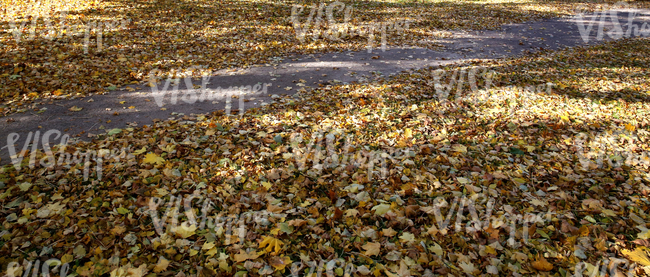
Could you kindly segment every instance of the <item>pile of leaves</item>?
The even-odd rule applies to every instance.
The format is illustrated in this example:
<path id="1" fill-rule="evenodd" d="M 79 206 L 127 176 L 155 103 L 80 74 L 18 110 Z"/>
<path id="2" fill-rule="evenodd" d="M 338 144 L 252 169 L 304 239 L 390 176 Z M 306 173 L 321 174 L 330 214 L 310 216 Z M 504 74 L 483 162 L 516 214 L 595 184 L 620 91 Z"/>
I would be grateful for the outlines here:
<path id="1" fill-rule="evenodd" d="M 302 25 L 306 22 L 312 5 L 321 5 L 320 1 L 242 1 L 114 0 L 110 1 L 68 0 L 28 1 L 2 0 L 2 19 L 0 24 L 0 114 L 38 110 L 34 100 L 82 97 L 91 94 L 102 93 L 145 80 L 153 69 L 160 69 L 160 74 L 167 76 L 173 69 L 199 66 L 208 71 L 267 63 L 276 57 L 285 56 L 291 53 L 299 54 L 351 50 L 364 50 L 368 43 L 368 37 L 353 35 L 335 41 L 321 37 L 314 39 L 313 33 L 326 30 L 328 19 L 323 17 L 324 24 L 314 30 L 315 18 L 310 26 L 303 27 L 310 30 L 305 42 L 298 40 L 291 18 L 293 4 L 307 7 L 298 18 Z M 411 22 L 405 31 L 387 31 L 388 45 L 437 47 L 435 40 L 447 36 L 446 30 L 465 29 L 495 29 L 504 24 L 524 22 L 573 13 L 580 1 L 472 1 L 391 1 L 343 1 L 344 5 L 353 7 L 349 22 L 349 26 L 361 26 L 366 23 Z M 586 10 L 604 8 L 614 0 L 600 3 L 585 2 Z M 337 11 L 334 18 L 336 23 L 344 23 L 343 12 Z M 375 45 L 379 45 L 381 36 L 377 32 Z M 642 2 L 634 3 L 643 8 Z"/>
<path id="2" fill-rule="evenodd" d="M 475 91 L 466 86 L 442 98 L 439 84 L 451 84 L 451 73 L 436 81 L 435 68 L 401 74 L 392 79 L 304 91 L 295 98 L 282 98 L 268 106 L 249 110 L 242 116 L 215 114 L 185 116 L 143 127 L 115 130 L 103 138 L 52 151 L 125 151 L 123 155 L 101 161 L 101 179 L 92 160 L 89 180 L 83 180 L 84 163 L 28 166 L 29 152 L 20 171 L 9 165 L 0 174 L 1 229 L 0 234 L 0 263 L 55 258 L 71 265 L 71 271 L 81 276 L 143 276 L 288 275 L 297 262 L 321 264 L 321 271 L 330 260 L 349 265 L 359 276 L 462 275 L 572 274 L 581 262 L 592 273 L 603 259 L 624 258 L 637 263 L 636 274 L 647 272 L 650 260 L 645 247 L 650 245 L 650 205 L 646 197 L 650 190 L 649 86 L 646 80 L 650 66 L 648 39 L 629 39 L 599 46 L 541 53 L 518 59 L 445 67 L 444 72 L 466 72 L 476 65 L 495 71 L 488 81 L 477 81 Z M 200 225 L 202 216 L 244 218 L 246 214 L 265 214 L 253 220 L 239 220 L 230 227 L 222 221 Z M 198 200 L 179 210 L 168 204 L 193 195 Z M 552 91 L 526 90 L 527 86 L 554 83 Z M 523 224 L 515 218 L 532 215 L 531 222 Z M 483 224 L 475 225 L 472 209 Z M 303 276 L 311 269 L 295 267 Z M 334 273 L 343 275 L 343 266 Z M 38 152 L 36 162 L 45 156 Z"/>

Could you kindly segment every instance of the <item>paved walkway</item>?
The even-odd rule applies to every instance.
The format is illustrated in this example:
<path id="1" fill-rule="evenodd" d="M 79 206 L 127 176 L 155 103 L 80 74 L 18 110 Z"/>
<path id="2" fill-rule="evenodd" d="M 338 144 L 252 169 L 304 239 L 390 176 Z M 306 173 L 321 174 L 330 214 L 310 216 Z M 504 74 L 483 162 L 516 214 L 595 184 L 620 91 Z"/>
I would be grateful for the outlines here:
<path id="1" fill-rule="evenodd" d="M 596 39 L 600 21 L 591 16 L 585 16 L 582 20 L 583 26 L 588 27 L 590 22 L 594 22 L 588 42 L 584 41 L 579 30 L 580 19 L 567 17 L 520 24 L 507 25 L 498 31 L 452 32 L 450 39 L 431 41 L 445 46 L 439 51 L 411 47 L 391 48 L 384 52 L 376 48 L 372 51 L 333 53 L 287 57 L 279 59 L 273 64 L 259 65 L 246 69 L 217 71 L 206 86 L 210 89 L 261 84 L 271 84 L 266 91 L 253 92 L 240 96 L 241 101 L 233 98 L 232 109 L 242 110 L 263 105 L 284 94 L 295 94 L 301 87 L 306 89 L 333 84 L 367 81 L 379 72 L 385 77 L 406 70 L 462 62 L 472 59 L 495 59 L 511 57 L 542 49 L 556 49 L 603 42 Z M 194 114 L 208 113 L 217 110 L 223 110 L 227 107 L 224 100 L 197 102 L 190 104 L 180 100 L 186 85 L 181 80 L 178 104 L 171 104 L 171 94 L 167 94 L 163 99 L 165 111 L 158 105 L 150 87 L 143 85 L 125 88 L 102 95 L 96 95 L 79 99 L 55 101 L 44 106 L 47 110 L 39 114 L 32 112 L 10 115 L 0 121 L 0 164 L 10 163 L 7 140 L 10 133 L 18 133 L 20 137 L 14 148 L 20 151 L 29 132 L 41 130 L 41 134 L 52 128 L 84 140 L 111 129 L 150 124 L 156 119 L 164 120 Z M 640 28 L 644 22 L 650 24 L 650 12 L 638 10 L 634 23 Z M 626 32 L 629 10 L 618 13 L 619 21 Z M 605 24 L 605 32 L 615 27 L 609 17 Z M 74 106 L 84 108 L 77 112 L 69 111 Z M 193 85 L 200 85 L 202 80 L 194 80 Z M 603 40 L 612 39 L 605 34 Z"/>

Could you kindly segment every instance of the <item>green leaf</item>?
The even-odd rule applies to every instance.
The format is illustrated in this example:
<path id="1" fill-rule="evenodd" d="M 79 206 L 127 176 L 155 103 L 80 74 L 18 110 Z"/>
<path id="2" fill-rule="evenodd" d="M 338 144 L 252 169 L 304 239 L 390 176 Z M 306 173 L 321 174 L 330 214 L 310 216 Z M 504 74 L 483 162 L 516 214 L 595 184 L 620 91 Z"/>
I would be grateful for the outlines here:
<path id="1" fill-rule="evenodd" d="M 524 152 L 523 151 L 519 149 L 514 147 L 510 147 L 510 153 L 512 154 L 519 155 L 523 155 L 526 153 Z"/>
<path id="2" fill-rule="evenodd" d="M 536 232 L 537 233 L 543 237 L 547 239 L 550 239 L 550 237 L 547 233 L 540 229 L 537 229 Z"/>
<path id="3" fill-rule="evenodd" d="M 33 185 L 30 183 L 27 182 L 19 184 L 19 189 L 20 187 L 21 191 L 25 192 L 25 191 L 29 190 L 29 188 Z"/>
<path id="4" fill-rule="evenodd" d="M 123 215 L 129 213 L 129 210 L 123 207 L 118 207 L 120 208 L 117 208 L 118 213 Z"/>
<path id="5" fill-rule="evenodd" d="M 284 222 L 278 224 L 281 231 L 286 232 L 284 233 L 290 234 L 292 233 L 294 229 L 293 226 L 289 226 L 288 223 Z"/>
<path id="6" fill-rule="evenodd" d="M 108 135 L 113 135 L 118 134 L 122 132 L 122 130 L 118 128 L 117 128 L 110 130 L 108 133 Z"/>

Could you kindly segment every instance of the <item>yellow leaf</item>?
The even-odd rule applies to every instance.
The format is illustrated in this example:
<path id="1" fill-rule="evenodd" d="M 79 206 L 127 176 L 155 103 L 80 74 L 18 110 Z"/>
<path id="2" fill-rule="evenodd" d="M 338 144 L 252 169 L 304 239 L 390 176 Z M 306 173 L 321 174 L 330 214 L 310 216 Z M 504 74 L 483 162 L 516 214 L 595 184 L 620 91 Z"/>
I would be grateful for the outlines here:
<path id="1" fill-rule="evenodd" d="M 147 163 L 154 164 L 154 163 L 159 165 L 165 162 L 165 160 L 157 155 L 153 153 L 148 153 L 145 157 L 143 161 L 143 163 Z"/>
<path id="2" fill-rule="evenodd" d="M 76 112 L 83 110 L 82 109 L 84 108 L 80 107 L 74 106 L 68 109 L 71 111 Z"/>
<path id="3" fill-rule="evenodd" d="M 631 260 L 640 264 L 643 266 L 650 266 L 650 257 L 648 257 L 646 250 L 648 250 L 648 248 L 644 247 L 639 247 L 632 251 L 625 249 L 621 250 L 621 253 L 627 257 Z"/>
<path id="4" fill-rule="evenodd" d="M 279 240 L 278 239 L 267 236 L 265 236 L 262 242 L 259 244 L 259 248 L 261 248 L 266 247 L 266 251 L 269 252 L 274 251 L 272 252 L 279 253 L 282 248 L 282 246 L 284 243 Z"/>
<path id="5" fill-rule="evenodd" d="M 637 237 L 640 239 L 646 239 L 650 238 L 650 230 L 642 226 L 639 226 L 637 227 L 641 229 L 641 232 L 637 234 Z"/>
<path id="6" fill-rule="evenodd" d="M 63 264 L 72 262 L 73 258 L 74 257 L 70 254 L 65 254 L 67 255 L 63 255 L 63 257 L 61 259 L 61 263 L 63 263 Z"/>
<path id="7" fill-rule="evenodd" d="M 155 273 L 159 273 L 165 271 L 169 265 L 170 262 L 168 260 L 161 256 L 159 259 L 158 263 L 155 266 L 153 270 Z"/>
<path id="8" fill-rule="evenodd" d="M 381 204 L 373 207 L 372 210 L 374 210 L 376 215 L 382 216 L 387 213 L 390 209 L 390 205 L 386 204 Z"/>
<path id="9" fill-rule="evenodd" d="M 207 250 L 211 249 L 215 247 L 215 243 L 213 242 L 207 242 L 209 243 L 205 243 L 202 247 L 202 250 Z"/>
<path id="10" fill-rule="evenodd" d="M 363 254 L 367 256 L 379 255 L 380 254 L 380 250 L 381 244 L 379 243 L 368 243 L 361 247 L 366 250 Z"/>
<path id="11" fill-rule="evenodd" d="M 194 235 L 198 227 L 195 225 L 189 225 L 189 222 L 185 222 L 178 227 L 172 228 L 172 232 L 173 232 L 180 237 L 184 239 Z"/>
<path id="12" fill-rule="evenodd" d="M 213 248 L 204 254 L 207 255 L 205 256 L 211 257 L 218 253 L 218 249 L 217 248 Z"/>
<path id="13" fill-rule="evenodd" d="M 139 150 L 134 151 L 134 155 L 138 155 L 143 153 L 146 152 L 146 147 L 143 146 L 143 148 Z"/>
<path id="14" fill-rule="evenodd" d="M 634 131 L 636 127 L 633 125 L 628 123 L 628 124 L 625 125 L 625 129 L 628 131 L 632 132 Z"/>
<path id="15" fill-rule="evenodd" d="M 169 144 L 167 145 L 163 147 L 164 146 L 159 146 L 160 149 L 166 152 L 170 153 L 175 149 L 176 145 L 172 144 Z"/>

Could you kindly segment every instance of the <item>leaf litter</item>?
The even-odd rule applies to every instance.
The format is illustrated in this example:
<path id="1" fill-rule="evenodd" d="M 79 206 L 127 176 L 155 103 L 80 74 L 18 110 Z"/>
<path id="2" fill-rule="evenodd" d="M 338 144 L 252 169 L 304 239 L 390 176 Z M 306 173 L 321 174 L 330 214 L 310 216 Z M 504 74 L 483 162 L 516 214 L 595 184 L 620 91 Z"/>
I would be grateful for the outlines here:
<path id="1" fill-rule="evenodd" d="M 603 257 L 626 258 L 638 264 L 637 275 L 648 271 L 649 170 L 648 114 L 650 110 L 647 79 L 650 60 L 648 39 L 639 38 L 497 61 L 447 66 L 443 71 L 467 70 L 469 66 L 482 66 L 494 71 L 492 86 L 474 91 L 467 88 L 440 99 L 433 83 L 432 67 L 365 84 L 339 85 L 299 93 L 295 98 L 285 97 L 268 106 L 249 110 L 241 117 L 216 112 L 209 115 L 195 115 L 117 131 L 96 140 L 74 146 L 78 149 L 140 149 L 123 157 L 102 161 L 102 179 L 82 179 L 83 164 L 13 168 L 7 165 L 0 174 L 0 199 L 3 205 L 1 263 L 37 257 L 49 246 L 50 256 L 74 264 L 72 270 L 80 275 L 151 276 L 155 274 L 246 275 L 289 274 L 292 263 L 341 258 L 359 273 L 392 276 L 446 274 L 459 275 L 568 274 L 581 262 L 597 265 Z M 248 212 L 265 212 L 271 216 L 261 221 L 246 221 L 241 237 L 216 226 L 177 225 L 170 233 L 158 234 L 149 209 L 152 196 L 173 202 L 172 196 L 187 197 L 196 191 L 215 205 L 212 214 L 239 215 Z M 470 206 L 457 214 L 458 199 L 471 200 L 480 217 L 493 207 L 489 223 L 472 230 Z M 540 215 L 530 223 L 509 225 L 509 215 Z M 525 90 L 526 85 L 554 84 L 552 91 Z M 181 213 L 178 222 L 192 222 L 187 213 Z M 173 212 L 170 206 L 160 206 L 156 213 Z M 448 226 L 441 225 L 440 214 L 451 219 Z M 197 218 L 202 211 L 193 205 Z"/>

